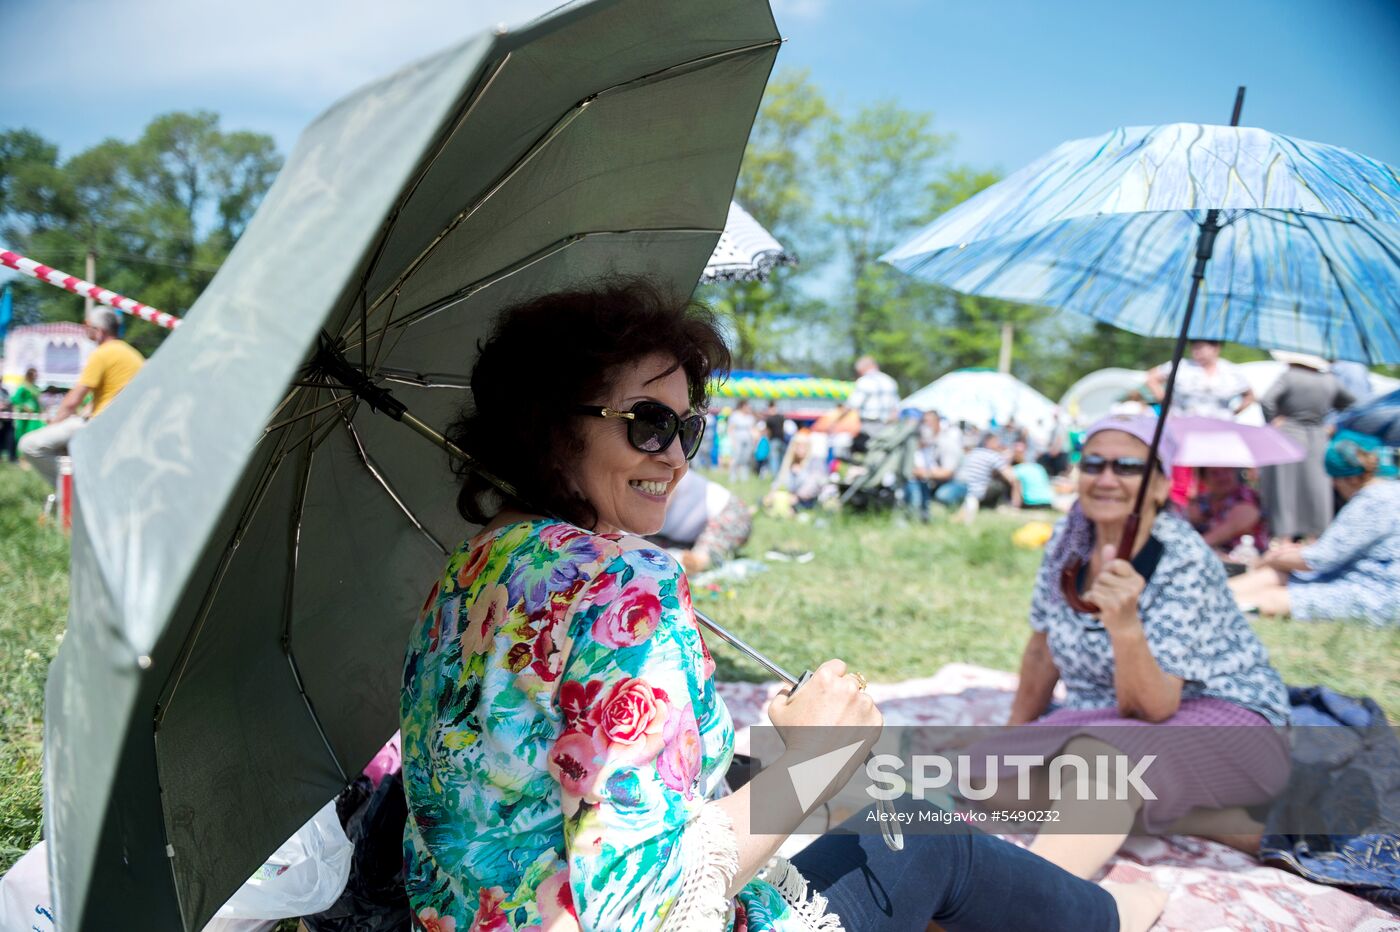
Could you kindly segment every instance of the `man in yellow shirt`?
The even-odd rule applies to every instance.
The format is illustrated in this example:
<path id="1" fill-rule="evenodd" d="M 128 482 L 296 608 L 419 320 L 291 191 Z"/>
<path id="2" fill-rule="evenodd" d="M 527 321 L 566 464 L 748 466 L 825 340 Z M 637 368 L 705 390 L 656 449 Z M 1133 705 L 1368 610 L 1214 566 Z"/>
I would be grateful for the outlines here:
<path id="1" fill-rule="evenodd" d="M 90 418 L 98 415 L 131 380 L 144 364 L 144 358 L 133 348 L 117 337 L 119 327 L 116 312 L 106 307 L 96 307 L 89 313 L 86 323 L 87 336 L 98 344 L 79 375 L 77 384 L 67 393 L 48 425 L 25 435 L 19 442 L 20 451 L 52 486 L 57 482 L 57 458 L 67 454 L 72 437 L 86 424 L 87 419 L 76 413 L 89 393 L 94 397 Z"/>

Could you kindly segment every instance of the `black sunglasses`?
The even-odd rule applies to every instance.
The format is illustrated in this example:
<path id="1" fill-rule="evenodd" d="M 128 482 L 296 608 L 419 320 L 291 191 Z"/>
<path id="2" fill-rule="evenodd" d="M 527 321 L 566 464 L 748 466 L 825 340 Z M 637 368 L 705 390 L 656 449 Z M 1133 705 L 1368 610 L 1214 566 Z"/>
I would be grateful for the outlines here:
<path id="1" fill-rule="evenodd" d="M 705 418 L 697 413 L 683 418 L 667 405 L 652 401 L 639 401 L 628 411 L 620 411 L 604 406 L 580 405 L 577 412 L 597 417 L 626 419 L 629 443 L 638 451 L 648 454 L 659 454 L 667 450 L 678 436 L 684 456 L 688 461 L 698 452 L 704 432 Z"/>
<path id="2" fill-rule="evenodd" d="M 1119 477 L 1139 477 L 1143 475 L 1146 469 L 1146 459 L 1138 457 L 1123 457 L 1111 460 L 1098 455 L 1087 455 L 1081 459 L 1079 467 L 1083 473 L 1090 475 L 1099 475 L 1107 468 L 1111 468 L 1115 475 Z"/>

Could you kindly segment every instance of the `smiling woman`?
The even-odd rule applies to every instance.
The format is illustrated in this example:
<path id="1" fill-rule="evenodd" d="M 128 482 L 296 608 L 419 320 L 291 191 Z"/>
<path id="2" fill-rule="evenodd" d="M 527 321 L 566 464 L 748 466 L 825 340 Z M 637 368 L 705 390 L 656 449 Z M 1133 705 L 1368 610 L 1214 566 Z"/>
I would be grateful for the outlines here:
<path id="1" fill-rule="evenodd" d="M 456 458 L 452 464 L 464 481 L 457 506 L 467 520 L 483 525 L 508 505 L 518 511 L 553 515 L 581 527 L 607 532 L 654 533 L 664 519 L 666 495 L 686 470 L 686 458 L 679 449 L 695 435 L 695 422 L 685 423 L 707 402 L 706 387 L 712 370 L 728 371 L 730 356 L 711 313 L 701 306 L 676 300 L 646 281 L 624 279 L 588 291 L 546 295 L 506 312 L 482 350 L 471 377 L 472 401 L 449 431 L 448 438 L 494 475 L 508 478 L 520 496 L 505 502 L 500 489 Z M 664 490 L 633 486 L 644 482 L 667 483 Z M 669 407 L 673 424 L 656 408 Z M 679 433 L 681 444 L 669 443 Z"/>
<path id="2" fill-rule="evenodd" d="M 787 752 L 731 795 L 720 796 L 735 744 L 732 718 L 715 689 L 713 662 L 697 627 L 686 574 L 670 555 L 637 536 L 661 529 L 670 499 L 701 439 L 706 386 L 713 372 L 728 370 L 729 354 L 708 311 L 631 280 L 588 291 L 545 296 L 504 313 L 472 372 L 473 405 L 452 429 L 452 440 L 501 482 L 466 473 L 459 502 L 465 517 L 486 527 L 452 553 L 409 638 L 401 704 L 404 785 L 409 811 L 404 840 L 408 895 L 419 927 L 434 932 L 549 928 L 555 930 L 921 930 L 934 918 L 949 928 L 1008 929 L 1023 912 L 1037 916 L 1040 928 L 1145 929 L 1162 905 L 1151 890 L 1106 891 L 993 837 L 916 836 L 896 855 L 877 836 L 823 838 L 790 863 L 773 856 L 804 815 L 790 790 L 789 766 L 848 746 L 854 727 L 873 744 L 882 720 L 860 677 L 833 658 L 797 691 L 773 701 L 769 714 Z M 846 754 L 852 763 L 826 790 L 832 796 L 865 756 Z M 1011 877 L 1019 884 L 1019 898 L 1002 896 Z M 762 831 L 750 823 L 755 809 L 762 811 Z M 887 887 L 865 880 L 872 870 Z"/>

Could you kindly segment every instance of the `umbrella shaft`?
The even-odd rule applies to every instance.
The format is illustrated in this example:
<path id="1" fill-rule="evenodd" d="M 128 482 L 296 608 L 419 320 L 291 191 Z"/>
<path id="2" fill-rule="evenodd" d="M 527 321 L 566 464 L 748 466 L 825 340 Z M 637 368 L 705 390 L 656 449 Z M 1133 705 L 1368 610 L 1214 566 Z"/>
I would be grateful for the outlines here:
<path id="1" fill-rule="evenodd" d="M 1162 435 L 1172 406 L 1177 375 L 1185 350 L 1197 300 L 1204 278 L 1207 264 L 1212 256 L 1216 237 L 1219 231 L 1219 210 L 1209 209 L 1202 224 L 1197 246 L 1196 257 L 1185 315 L 1174 346 L 1170 369 L 1161 404 L 1161 411 L 1149 449 L 1145 475 L 1150 477 L 1158 464 L 1158 451 Z M 1120 542 L 1119 552 L 1125 559 L 1131 556 L 1138 523 L 1135 519 L 1125 529 L 1124 539 Z M 1139 485 L 1132 517 L 1140 520 L 1150 482 L 1145 480 Z M 1127 533 L 1131 529 L 1132 537 Z"/>
<path id="2" fill-rule="evenodd" d="M 790 687 L 796 687 L 801 681 L 769 658 L 750 646 L 699 610 L 693 611 L 697 620 L 735 649 L 756 662 L 785 682 Z"/>

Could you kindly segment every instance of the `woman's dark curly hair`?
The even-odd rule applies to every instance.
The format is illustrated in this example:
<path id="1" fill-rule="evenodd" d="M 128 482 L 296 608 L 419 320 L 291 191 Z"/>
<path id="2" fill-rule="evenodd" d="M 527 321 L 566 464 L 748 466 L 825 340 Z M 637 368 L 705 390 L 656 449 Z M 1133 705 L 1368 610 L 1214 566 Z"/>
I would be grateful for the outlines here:
<path id="1" fill-rule="evenodd" d="M 509 497 L 457 459 L 452 466 L 462 481 L 457 510 L 471 523 L 486 524 L 505 504 L 527 512 L 541 512 L 585 528 L 594 528 L 598 514 L 569 481 L 569 470 L 584 454 L 582 423 L 575 406 L 599 402 L 620 371 L 656 353 L 672 356 L 687 378 L 691 409 L 702 411 L 708 402 L 707 383 L 712 373 L 728 374 L 732 358 L 712 312 L 701 304 L 675 298 L 650 281 L 632 278 L 605 280 L 592 289 L 548 294 L 502 311 L 491 337 L 478 345 L 479 356 L 471 374 L 472 398 L 448 431 L 447 438 L 520 493 Z"/>

